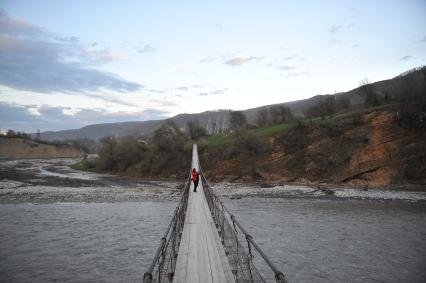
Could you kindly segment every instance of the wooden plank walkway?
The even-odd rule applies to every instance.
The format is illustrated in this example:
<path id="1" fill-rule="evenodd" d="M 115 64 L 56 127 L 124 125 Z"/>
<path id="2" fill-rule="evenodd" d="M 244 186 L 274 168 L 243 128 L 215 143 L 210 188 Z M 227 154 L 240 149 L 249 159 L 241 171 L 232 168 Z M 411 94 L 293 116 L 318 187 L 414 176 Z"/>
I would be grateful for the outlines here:
<path id="1" fill-rule="evenodd" d="M 213 220 L 205 197 L 201 180 L 200 179 L 197 192 L 193 192 L 193 183 L 191 183 L 183 234 L 179 249 L 173 283 L 194 282 L 201 282 L 205 283 L 214 282 L 220 283 L 231 282 L 235 282 L 229 263 L 224 251 L 220 238 Z M 199 171 L 199 164 L 197 146 L 193 145 L 192 167 Z"/>

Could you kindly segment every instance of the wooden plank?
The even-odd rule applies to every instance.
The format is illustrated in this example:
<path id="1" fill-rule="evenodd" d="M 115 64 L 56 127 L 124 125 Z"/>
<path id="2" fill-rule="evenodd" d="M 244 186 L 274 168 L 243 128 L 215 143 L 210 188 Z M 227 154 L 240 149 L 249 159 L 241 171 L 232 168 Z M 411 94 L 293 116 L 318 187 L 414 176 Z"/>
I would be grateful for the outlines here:
<path id="1" fill-rule="evenodd" d="M 200 224 L 202 225 L 198 225 L 198 236 L 199 236 L 197 245 L 199 261 L 198 272 L 200 275 L 200 282 L 212 283 L 211 269 L 209 256 L 207 247 L 206 249 L 207 243 L 207 238 L 205 226 L 205 223 Z"/>
<path id="2" fill-rule="evenodd" d="M 184 282 L 201 282 L 212 283 L 235 282 L 229 264 L 212 218 L 205 198 L 201 180 L 196 192 L 193 192 L 193 186 L 191 183 L 183 233 L 178 255 L 174 278 L 173 282 L 177 283 Z M 198 157 L 196 145 L 194 145 L 192 167 L 198 169 Z"/>
<path id="3" fill-rule="evenodd" d="M 199 279 L 198 269 L 199 261 L 197 247 L 196 243 L 197 243 L 198 238 L 197 227 L 198 225 L 193 224 L 191 225 L 190 226 L 191 230 L 190 235 L 190 241 L 188 259 L 188 266 L 186 267 L 187 271 L 186 270 L 187 276 L 187 281 L 185 282 L 201 282 Z"/>
<path id="4" fill-rule="evenodd" d="M 207 239 L 206 237 L 207 248 L 209 255 L 210 264 L 211 270 L 212 282 L 227 282 L 226 277 L 222 266 L 219 257 L 218 247 L 216 245 L 215 241 L 214 241 L 212 232 L 210 228 L 210 223 L 206 223 L 206 233 Z"/>
<path id="5" fill-rule="evenodd" d="M 188 265 L 188 260 L 189 246 L 190 240 L 189 242 L 190 228 L 188 227 L 183 231 L 178 253 L 178 258 L 176 263 L 174 279 L 177 282 L 186 282 L 186 269 Z"/>
<path id="6" fill-rule="evenodd" d="M 205 216 L 207 220 L 206 227 L 206 234 L 208 238 L 209 246 L 209 251 L 211 255 L 211 261 L 213 282 L 234 282 L 234 277 L 231 271 L 228 260 L 226 256 L 218 233 L 209 209 L 208 207 L 207 200 L 203 196 L 203 202 L 206 209 L 204 209 Z"/>

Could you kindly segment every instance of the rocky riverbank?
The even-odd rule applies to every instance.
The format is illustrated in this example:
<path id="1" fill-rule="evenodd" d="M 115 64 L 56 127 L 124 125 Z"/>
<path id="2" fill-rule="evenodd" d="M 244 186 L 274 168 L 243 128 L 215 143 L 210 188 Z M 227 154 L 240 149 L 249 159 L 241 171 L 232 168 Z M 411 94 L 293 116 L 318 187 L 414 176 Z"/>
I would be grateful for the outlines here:
<path id="1" fill-rule="evenodd" d="M 180 183 L 164 181 L 159 181 L 143 180 L 106 174 L 100 174 L 89 172 L 84 172 L 71 169 L 69 165 L 74 164 L 79 159 L 28 159 L 26 160 L 4 160 L 0 162 L 0 203 L 33 202 L 39 203 L 52 202 L 103 202 L 153 200 L 173 200 L 178 198 L 181 191 L 179 188 Z"/>
<path id="2" fill-rule="evenodd" d="M 28 160 L 12 160 L 0 162 L 0 203 L 29 203 L 76 202 L 112 202 L 153 200 L 158 201 L 177 201 L 181 194 L 182 183 L 186 180 L 148 180 L 108 174 L 101 174 L 90 172 L 84 172 L 72 169 L 68 167 L 79 159 L 30 159 Z M 236 199 L 249 197 L 284 198 L 342 199 L 394 200 L 399 201 L 426 201 L 426 192 L 419 191 L 350 189 L 342 187 L 329 187 L 325 186 L 317 187 L 310 186 L 257 183 L 213 182 L 211 186 L 218 195 L 225 198 Z"/>

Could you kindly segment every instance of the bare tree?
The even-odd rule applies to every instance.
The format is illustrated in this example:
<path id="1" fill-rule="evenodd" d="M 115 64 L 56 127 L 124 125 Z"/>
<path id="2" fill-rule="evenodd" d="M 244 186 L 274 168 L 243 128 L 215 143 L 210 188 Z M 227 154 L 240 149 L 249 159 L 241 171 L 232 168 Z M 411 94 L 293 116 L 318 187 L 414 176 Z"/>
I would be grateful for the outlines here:
<path id="1" fill-rule="evenodd" d="M 376 106 L 380 105 L 380 97 L 376 91 L 375 90 L 373 85 L 369 79 L 368 78 L 364 78 L 360 83 L 360 88 L 363 93 L 365 96 L 365 105 L 368 106 Z"/>

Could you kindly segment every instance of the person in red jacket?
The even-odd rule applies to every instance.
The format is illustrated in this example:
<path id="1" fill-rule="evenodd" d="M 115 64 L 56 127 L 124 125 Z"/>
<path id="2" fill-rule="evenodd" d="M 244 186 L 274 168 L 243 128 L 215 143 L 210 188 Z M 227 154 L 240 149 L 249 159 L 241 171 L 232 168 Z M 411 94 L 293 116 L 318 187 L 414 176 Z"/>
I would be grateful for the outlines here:
<path id="1" fill-rule="evenodd" d="M 194 167 L 192 171 L 192 176 L 191 178 L 194 184 L 194 190 L 193 190 L 195 193 L 198 185 L 199 179 L 199 174 Z"/>

